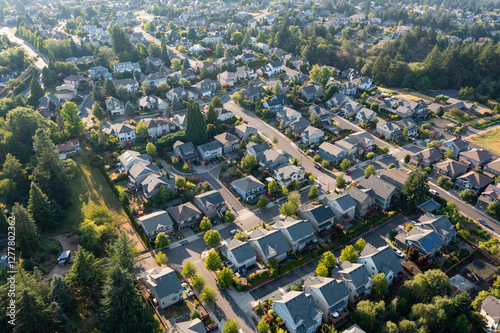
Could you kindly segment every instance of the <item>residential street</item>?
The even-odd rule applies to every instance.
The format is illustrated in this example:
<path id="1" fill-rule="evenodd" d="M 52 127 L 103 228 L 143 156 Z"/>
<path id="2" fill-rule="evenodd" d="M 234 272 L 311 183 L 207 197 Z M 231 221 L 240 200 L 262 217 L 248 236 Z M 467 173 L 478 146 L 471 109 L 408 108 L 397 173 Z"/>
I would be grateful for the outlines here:
<path id="1" fill-rule="evenodd" d="M 41 70 L 45 67 L 48 66 L 48 62 L 45 57 L 25 41 L 15 36 L 12 32 L 8 27 L 2 27 L 0 30 L 0 34 L 6 34 L 10 40 L 20 45 L 25 50 L 26 54 L 30 56 L 35 58 L 34 65 Z"/>

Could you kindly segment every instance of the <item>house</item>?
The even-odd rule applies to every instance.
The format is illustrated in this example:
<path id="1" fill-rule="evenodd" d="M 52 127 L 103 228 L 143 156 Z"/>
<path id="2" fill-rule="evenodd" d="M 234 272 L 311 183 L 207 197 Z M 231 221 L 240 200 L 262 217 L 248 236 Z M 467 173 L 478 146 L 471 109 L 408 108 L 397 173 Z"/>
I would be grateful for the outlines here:
<path id="1" fill-rule="evenodd" d="M 265 185 L 253 176 L 251 175 L 234 181 L 231 184 L 232 188 L 234 188 L 237 193 L 241 196 L 243 200 L 248 201 L 252 201 L 257 199 L 265 193 Z"/>
<path id="2" fill-rule="evenodd" d="M 281 62 L 279 61 L 274 61 L 257 70 L 258 74 L 260 72 L 269 76 L 271 76 L 279 74 L 283 71 L 283 66 Z"/>
<path id="3" fill-rule="evenodd" d="M 283 108 L 277 111 L 276 114 L 276 119 L 278 123 L 281 123 L 282 120 L 287 128 L 289 126 L 291 122 L 295 120 L 301 116 L 301 114 L 295 110 L 288 107 L 283 107 Z"/>
<path id="4" fill-rule="evenodd" d="M 375 201 L 375 196 L 370 193 L 371 189 L 367 190 L 368 189 L 360 189 L 352 185 L 349 189 L 344 192 L 344 195 L 348 195 L 355 201 L 356 205 L 355 211 L 358 216 L 363 217 L 377 209 L 377 205 Z"/>
<path id="5" fill-rule="evenodd" d="M 260 260 L 266 265 L 268 265 L 270 260 L 274 259 L 280 262 L 286 259 L 288 253 L 291 249 L 282 232 L 278 230 L 274 230 L 270 231 L 259 226 L 250 233 L 250 243 L 256 252 Z"/>
<path id="6" fill-rule="evenodd" d="M 331 233 L 335 224 L 334 220 L 335 216 L 332 210 L 329 206 L 323 205 L 317 205 L 305 204 L 300 207 L 298 211 L 299 218 L 304 219 L 309 221 L 314 229 L 318 236 L 323 237 Z"/>
<path id="7" fill-rule="evenodd" d="M 307 84 L 299 90 L 299 92 L 302 98 L 307 101 L 313 101 L 317 99 L 322 97 L 324 93 L 322 88 L 320 85 L 314 84 Z"/>
<path id="8" fill-rule="evenodd" d="M 484 190 L 487 186 L 493 182 L 492 179 L 481 174 L 472 171 L 456 178 L 455 183 L 455 187 L 459 190 L 469 189 L 478 194 Z"/>
<path id="9" fill-rule="evenodd" d="M 412 119 L 403 119 L 395 122 L 404 130 L 406 127 L 407 132 L 407 136 L 410 138 L 415 138 L 417 137 L 419 132 L 419 128 Z"/>
<path id="10" fill-rule="evenodd" d="M 252 142 L 248 143 L 246 147 L 245 156 L 250 153 L 251 154 L 259 161 L 262 157 L 265 151 L 269 149 L 270 147 L 268 143 L 264 141 L 265 142 L 258 143 Z"/>
<path id="11" fill-rule="evenodd" d="M 230 133 L 226 132 L 223 133 L 218 135 L 214 137 L 214 140 L 218 142 L 222 145 L 223 149 L 223 153 L 226 154 L 239 149 L 240 148 L 239 139 Z"/>
<path id="12" fill-rule="evenodd" d="M 164 63 L 162 60 L 157 58 L 153 56 L 148 56 L 144 61 L 147 66 L 153 66 L 151 67 L 158 68 L 165 64 Z"/>
<path id="13" fill-rule="evenodd" d="M 426 213 L 419 218 L 419 223 L 415 224 L 423 228 L 426 228 L 434 230 L 442 240 L 445 245 L 449 244 L 451 241 L 455 240 L 457 236 L 457 232 L 455 231 L 455 227 L 445 215 L 435 215 L 430 213 Z"/>
<path id="14" fill-rule="evenodd" d="M 216 108 L 215 111 L 217 114 L 217 119 L 222 122 L 224 122 L 230 119 L 234 118 L 234 114 L 230 111 L 224 108 Z"/>
<path id="15" fill-rule="evenodd" d="M 362 104 L 359 103 L 355 101 L 349 100 L 351 101 L 347 101 L 340 107 L 340 111 L 338 114 L 339 116 L 343 116 L 346 118 L 350 118 L 355 117 L 358 112 L 363 108 Z"/>
<path id="16" fill-rule="evenodd" d="M 373 190 L 368 192 L 370 195 L 375 194 L 375 201 L 379 207 L 383 210 L 388 210 L 394 200 L 396 200 L 399 193 L 397 187 L 382 179 L 374 175 L 370 175 L 369 179 L 362 179 L 358 182 L 363 188 L 369 190 Z"/>
<path id="17" fill-rule="evenodd" d="M 315 231 L 312 226 L 310 222 L 306 220 L 296 220 L 290 217 L 285 218 L 277 221 L 272 227 L 276 230 L 280 230 L 283 234 L 289 245 L 292 249 L 292 251 L 298 253 L 306 249 L 310 246 L 314 246 L 317 242 Z"/>
<path id="18" fill-rule="evenodd" d="M 291 164 L 284 164 L 273 170 L 273 175 L 279 185 L 282 186 L 288 187 L 291 183 L 295 181 L 300 183 L 304 180 L 305 170 L 303 167 L 299 167 L 295 165 Z"/>
<path id="19" fill-rule="evenodd" d="M 167 83 L 167 78 L 165 74 L 161 73 L 154 73 L 148 75 L 144 78 L 143 82 L 147 82 L 151 87 L 156 87 L 161 83 Z"/>
<path id="20" fill-rule="evenodd" d="M 109 97 L 105 100 L 105 104 L 108 111 L 112 116 L 121 115 L 125 114 L 125 106 L 123 102 L 114 97 Z"/>
<path id="21" fill-rule="evenodd" d="M 217 82 L 214 81 L 208 78 L 199 82 L 192 86 L 197 94 L 200 96 L 205 96 L 203 97 L 211 96 L 217 88 Z"/>
<path id="22" fill-rule="evenodd" d="M 225 84 L 229 85 L 229 87 L 234 87 L 238 80 L 238 77 L 236 73 L 226 71 L 218 75 L 218 82 L 220 86 L 223 86 Z"/>
<path id="23" fill-rule="evenodd" d="M 140 187 L 143 182 L 149 175 L 154 174 L 160 175 L 160 169 L 149 162 L 148 164 L 139 162 L 133 165 L 128 172 L 128 177 L 130 182 L 134 184 L 136 187 Z"/>
<path id="24" fill-rule="evenodd" d="M 483 149 L 473 148 L 473 149 L 466 151 L 460 152 L 459 155 L 459 159 L 460 161 L 464 161 L 468 164 L 473 168 L 479 166 L 481 167 L 488 163 L 492 160 L 492 155 L 487 151 Z"/>
<path id="25" fill-rule="evenodd" d="M 237 239 L 232 239 L 228 244 L 221 247 L 221 253 L 240 271 L 245 271 L 248 267 L 256 265 L 257 253 L 249 242 L 243 242 Z"/>
<path id="26" fill-rule="evenodd" d="M 273 308 L 276 313 L 283 321 L 287 329 L 291 333 L 311 333 L 316 332 L 322 321 L 323 312 L 319 309 L 312 296 L 303 292 L 291 291 L 281 295 L 275 296 L 273 302 Z"/>
<path id="27" fill-rule="evenodd" d="M 69 101 L 73 99 L 77 96 L 77 87 L 72 84 L 64 84 L 59 86 L 58 87 L 57 85 L 55 94 L 59 99 L 63 99 Z"/>
<path id="28" fill-rule="evenodd" d="M 155 119 L 149 119 L 144 122 L 145 125 L 147 129 L 149 136 L 151 137 L 164 135 L 174 130 L 175 130 L 175 126 L 169 121 L 159 118 Z"/>
<path id="29" fill-rule="evenodd" d="M 293 133 L 300 135 L 305 129 L 311 125 L 311 123 L 305 117 L 299 116 L 297 119 L 293 120 L 290 124 L 290 129 L 291 129 Z"/>
<path id="30" fill-rule="evenodd" d="M 196 318 L 196 319 L 183 322 L 176 322 L 172 319 L 171 318 L 172 324 L 171 322 L 172 326 L 164 333 L 206 333 L 206 328 L 202 321 L 200 319 Z"/>
<path id="31" fill-rule="evenodd" d="M 469 148 L 469 142 L 465 141 L 460 138 L 456 138 L 443 142 L 442 146 L 447 148 L 446 149 L 450 148 L 454 150 L 455 154 L 454 158 L 457 158 L 459 154 L 468 150 Z"/>
<path id="32" fill-rule="evenodd" d="M 64 83 L 69 85 L 73 85 L 73 86 L 78 88 L 80 84 L 84 79 L 83 76 L 79 75 L 70 75 L 64 79 Z"/>
<path id="33" fill-rule="evenodd" d="M 141 185 L 143 192 L 144 197 L 148 200 L 157 195 L 161 187 L 163 187 L 167 193 L 168 192 L 176 193 L 177 189 L 176 190 L 175 179 L 169 179 L 164 175 L 159 175 L 155 173 L 152 173 L 145 178 L 142 182 Z"/>
<path id="34" fill-rule="evenodd" d="M 69 140 L 61 144 L 57 145 L 57 149 L 59 153 L 59 157 L 61 160 L 65 160 L 69 154 L 73 154 L 81 150 L 80 143 L 78 139 L 72 139 L 74 140 Z"/>
<path id="35" fill-rule="evenodd" d="M 255 46 L 258 50 L 263 51 L 268 51 L 269 49 L 269 45 L 265 44 L 261 42 L 259 42 L 255 44 Z"/>
<path id="36" fill-rule="evenodd" d="M 310 125 L 304 129 L 300 134 L 302 143 L 305 145 L 319 144 L 324 138 L 325 134 L 325 132 L 313 126 Z"/>
<path id="37" fill-rule="evenodd" d="M 492 178 L 496 178 L 494 177 L 500 176 L 500 159 L 497 159 L 483 166 L 483 173 L 486 175 L 491 177 Z"/>
<path id="38" fill-rule="evenodd" d="M 94 80 L 99 80 L 110 79 L 112 78 L 112 74 L 110 73 L 108 69 L 102 66 L 97 66 L 89 69 L 89 76 Z"/>
<path id="39" fill-rule="evenodd" d="M 327 106 L 332 108 L 335 107 L 340 108 L 346 103 L 349 101 L 352 101 L 352 98 L 346 95 L 336 92 L 326 103 Z"/>
<path id="40" fill-rule="evenodd" d="M 182 78 L 184 78 L 189 81 L 197 80 L 196 79 L 196 74 L 191 70 L 181 70 L 169 74 L 167 75 L 171 78 L 178 81 Z"/>
<path id="41" fill-rule="evenodd" d="M 244 66 L 240 66 L 236 68 L 236 75 L 237 79 L 256 79 L 258 76 L 258 74 L 252 69 L 245 65 Z"/>
<path id="42" fill-rule="evenodd" d="M 354 303 L 360 298 L 367 294 L 370 294 L 373 281 L 372 275 L 370 274 L 365 265 L 358 263 L 352 263 L 348 261 L 344 261 L 341 265 L 341 270 L 338 271 L 339 277 L 343 280 L 349 291 L 349 301 Z"/>
<path id="43" fill-rule="evenodd" d="M 186 91 L 184 88 L 180 87 L 176 87 L 166 92 L 166 97 L 169 102 L 176 100 L 179 102 L 183 100 L 188 100 L 195 97 L 195 95 L 191 92 Z"/>
<path id="44" fill-rule="evenodd" d="M 148 95 L 150 96 L 144 96 L 138 99 L 137 102 L 138 107 L 142 110 L 146 110 L 147 109 L 151 110 L 156 108 L 160 110 L 165 110 L 167 106 L 167 102 L 162 99 L 156 96 Z"/>
<path id="45" fill-rule="evenodd" d="M 403 270 L 403 268 L 400 263 L 392 247 L 387 245 L 382 247 L 376 248 L 370 244 L 368 242 L 359 255 L 356 261 L 360 263 L 364 264 L 368 271 L 372 276 L 379 273 L 384 273 L 389 285 L 392 284 L 394 276 Z"/>
<path id="46" fill-rule="evenodd" d="M 381 120 L 377 122 L 376 129 L 376 133 L 395 142 L 402 140 L 403 136 L 403 130 L 400 126 L 395 123 L 397 122 L 388 122 Z"/>
<path id="47" fill-rule="evenodd" d="M 258 133 L 257 129 L 253 127 L 246 124 L 240 124 L 242 125 L 235 126 L 235 133 L 240 139 L 244 139 L 247 143 L 249 139 L 249 138 L 254 135 L 258 135 Z"/>
<path id="48" fill-rule="evenodd" d="M 128 93 L 135 92 L 139 90 L 139 85 L 135 79 L 130 79 L 126 78 L 128 79 L 114 80 L 114 82 L 116 87 L 123 86 Z"/>
<path id="49" fill-rule="evenodd" d="M 447 101 L 448 105 L 444 106 L 445 113 L 451 110 L 452 109 L 457 109 L 466 113 L 473 113 L 475 110 L 475 105 L 472 103 L 467 102 L 463 101 L 453 98 L 449 98 Z"/>
<path id="50" fill-rule="evenodd" d="M 202 215 L 201 211 L 191 202 L 187 202 L 187 203 L 167 209 L 167 211 L 175 222 L 179 229 L 185 227 L 195 225 L 200 222 Z"/>
<path id="51" fill-rule="evenodd" d="M 365 90 L 372 90 L 377 87 L 373 84 L 373 83 L 372 79 L 366 76 L 365 76 L 355 80 L 356 85 L 357 83 L 358 88 Z"/>
<path id="52" fill-rule="evenodd" d="M 500 326 L 500 301 L 496 296 L 488 295 L 481 303 L 479 310 L 481 314 L 485 317 L 486 321 L 486 326 L 489 332 L 496 332 Z"/>
<path id="53" fill-rule="evenodd" d="M 226 209 L 226 204 L 221 194 L 217 190 L 212 190 L 195 196 L 194 203 L 202 212 L 206 216 L 213 218 L 216 216 L 221 216 L 225 213 Z"/>
<path id="54" fill-rule="evenodd" d="M 285 107 L 289 107 L 292 105 L 289 100 L 287 96 L 283 93 L 272 97 L 264 102 L 263 103 L 264 107 L 269 109 L 273 112 L 275 112 Z"/>
<path id="55" fill-rule="evenodd" d="M 120 62 L 122 63 L 118 63 L 114 64 L 113 68 L 114 72 L 124 73 L 125 72 L 130 72 L 134 71 L 141 72 L 141 68 L 139 64 L 140 63 L 134 62 L 136 63 L 128 62 Z"/>
<path id="56" fill-rule="evenodd" d="M 255 87 L 248 87 L 248 89 L 242 89 L 240 90 L 242 97 L 244 100 L 255 101 L 260 98 L 261 98 L 265 95 L 265 91 L 263 87 L 262 86 L 259 86 Z"/>
<path id="57" fill-rule="evenodd" d="M 370 133 L 366 132 L 355 132 L 357 133 L 350 134 L 349 137 L 352 140 L 356 141 L 358 145 L 358 148 L 361 148 L 364 153 L 372 151 L 375 145 L 374 138 Z"/>
<path id="58" fill-rule="evenodd" d="M 161 309 L 163 309 L 181 300 L 182 300 L 182 295 L 184 288 L 183 288 L 175 271 L 169 267 L 157 267 L 147 271 L 145 281 L 148 288 L 152 293 L 156 299 Z"/>
<path id="59" fill-rule="evenodd" d="M 343 194 L 343 195 L 330 201 L 329 204 L 334 213 L 338 221 L 344 222 L 348 222 L 355 218 L 354 217 L 356 209 L 356 201 L 348 194 Z"/>
<path id="60" fill-rule="evenodd" d="M 323 313 L 323 322 L 328 323 L 335 320 L 334 314 L 337 313 L 337 314 L 347 310 L 347 306 L 350 293 L 348 289 L 343 281 L 328 277 L 310 276 L 304 280 L 304 292 L 311 295 L 315 301 L 318 307 Z"/>
<path id="61" fill-rule="evenodd" d="M 328 142 L 323 142 L 319 147 L 318 151 L 318 155 L 324 160 L 326 161 L 330 161 L 332 163 L 336 163 L 347 157 L 347 152 L 343 149 L 338 146 L 335 145 Z"/>
<path id="62" fill-rule="evenodd" d="M 180 115 L 181 114 L 176 114 L 172 119 L 173 124 L 180 130 L 184 130 L 186 123 L 186 114 Z"/>
<path id="63" fill-rule="evenodd" d="M 288 158 L 284 155 L 271 148 L 269 148 L 263 152 L 258 160 L 262 168 L 269 170 L 273 170 L 278 168 L 280 166 L 288 163 Z"/>
<path id="64" fill-rule="evenodd" d="M 154 240 L 159 232 L 169 233 L 173 232 L 174 228 L 174 224 L 169 214 L 165 211 L 159 211 L 143 216 L 137 218 L 140 225 L 146 235 L 150 240 Z"/>
<path id="65" fill-rule="evenodd" d="M 105 132 L 109 135 L 116 137 L 118 140 L 122 142 L 135 140 L 136 136 L 136 128 L 131 125 L 123 123 L 118 123 L 120 124 L 112 124 L 109 128 L 105 129 Z"/>
<path id="66" fill-rule="evenodd" d="M 454 160 L 447 158 L 440 162 L 435 164 L 432 171 L 436 177 L 440 177 L 444 176 L 451 181 L 455 181 L 456 178 L 465 174 L 468 170 L 468 166 Z"/>
<path id="67" fill-rule="evenodd" d="M 311 117 L 314 113 L 315 114 L 322 120 L 323 124 L 327 125 L 331 125 L 332 124 L 330 112 L 326 109 L 320 106 L 312 104 L 309 108 L 309 114 Z"/>
<path id="68" fill-rule="evenodd" d="M 121 154 L 118 158 L 119 162 L 118 165 L 121 171 L 126 171 L 128 172 L 132 166 L 136 163 L 150 164 L 151 160 L 151 156 L 148 154 L 141 154 L 138 152 L 130 150 L 128 150 Z"/>
<path id="69" fill-rule="evenodd" d="M 344 333 L 367 333 L 362 329 L 356 324 L 353 325 L 343 332 Z"/>
<path id="70" fill-rule="evenodd" d="M 344 138 L 346 139 L 340 140 L 335 142 L 335 146 L 340 148 L 346 152 L 348 158 L 351 159 L 355 156 L 357 156 L 359 152 L 356 141 L 349 138 Z"/>
<path id="71" fill-rule="evenodd" d="M 377 120 L 377 113 L 367 108 L 363 107 L 356 115 L 355 117 L 358 121 L 359 123 L 372 122 L 376 122 Z"/>
<path id="72" fill-rule="evenodd" d="M 343 84 L 339 84 L 338 87 L 339 92 L 344 95 L 356 95 L 357 91 L 357 86 L 351 81 L 350 81 Z"/>
<path id="73" fill-rule="evenodd" d="M 438 162 L 443 157 L 437 148 L 433 147 L 433 148 L 426 149 L 418 153 L 411 156 L 410 165 L 417 167 L 419 166 L 423 168 L 431 166 Z"/>
<path id="74" fill-rule="evenodd" d="M 200 157 L 202 161 L 214 159 L 222 157 L 222 150 L 223 152 L 222 145 L 217 141 L 212 141 L 214 142 L 210 142 L 197 146 L 196 148 L 198 152 Z"/>
<path id="75" fill-rule="evenodd" d="M 226 65 L 232 66 L 230 65 L 235 65 L 236 62 L 234 58 L 232 57 L 224 57 L 217 59 L 216 63 L 219 68 L 220 68 L 223 66 L 228 66 Z"/>
<path id="76" fill-rule="evenodd" d="M 244 63 L 248 63 L 252 61 L 258 60 L 258 58 L 255 54 L 246 52 L 248 53 L 243 53 L 240 55 L 236 56 L 236 60 Z"/>
<path id="77" fill-rule="evenodd" d="M 174 155 L 183 161 L 184 163 L 189 164 L 192 162 L 197 162 L 199 158 L 197 151 L 194 146 L 192 142 L 184 143 L 181 141 L 176 141 L 173 146 L 174 150 Z"/>
<path id="78" fill-rule="evenodd" d="M 384 169 L 379 173 L 379 177 L 383 180 L 384 180 L 397 187 L 400 191 L 402 190 L 405 183 L 408 179 L 410 173 L 404 171 L 397 168 L 392 168 L 394 169 Z"/>

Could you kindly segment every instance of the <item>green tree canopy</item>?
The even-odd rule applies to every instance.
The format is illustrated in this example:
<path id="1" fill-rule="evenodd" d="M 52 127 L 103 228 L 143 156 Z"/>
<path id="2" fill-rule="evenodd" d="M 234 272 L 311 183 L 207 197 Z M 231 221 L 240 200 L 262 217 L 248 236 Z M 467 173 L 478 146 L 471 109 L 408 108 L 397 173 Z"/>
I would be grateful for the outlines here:
<path id="1" fill-rule="evenodd" d="M 366 242 L 363 238 L 359 238 L 354 245 L 355 250 L 360 252 L 361 251 L 363 250 L 367 243 Z"/>
<path id="2" fill-rule="evenodd" d="M 203 288 L 202 292 L 200 293 L 200 297 L 202 300 L 203 301 L 208 304 L 214 304 L 217 299 L 217 295 L 215 289 L 208 285 L 205 285 Z"/>
<path id="3" fill-rule="evenodd" d="M 388 282 L 384 273 L 379 273 L 373 276 L 372 288 L 372 292 L 378 300 L 383 300 L 387 294 L 388 292 Z"/>
<path id="4" fill-rule="evenodd" d="M 159 232 L 155 240 L 155 243 L 157 247 L 161 249 L 168 248 L 170 244 L 170 240 L 168 235 L 167 235 L 163 232 Z"/>
<path id="5" fill-rule="evenodd" d="M 343 261 L 341 262 L 348 261 L 354 263 L 356 260 L 358 256 L 353 246 L 351 245 L 347 245 L 341 252 L 340 260 Z"/>
<path id="6" fill-rule="evenodd" d="M 231 287 L 233 283 L 234 273 L 228 267 L 224 267 L 218 274 L 217 277 L 217 284 L 225 288 L 229 288 Z"/>
<path id="7" fill-rule="evenodd" d="M 199 225 L 201 230 L 206 231 L 210 230 L 212 227 L 212 225 L 209 218 L 205 216 L 200 223 L 200 225 Z"/>
<path id="8" fill-rule="evenodd" d="M 215 271 L 219 269 L 222 262 L 220 257 L 216 251 L 214 250 L 210 250 L 212 251 L 209 251 L 205 260 L 205 264 L 206 268 L 210 271 Z"/>
<path id="9" fill-rule="evenodd" d="M 75 103 L 71 102 L 66 102 L 63 106 L 61 111 L 61 115 L 64 122 L 64 125 L 70 136 L 77 136 L 83 133 L 85 129 L 85 124 L 82 120 L 78 113 L 78 108 Z"/>
<path id="10" fill-rule="evenodd" d="M 218 231 L 216 230 L 208 230 L 205 234 L 204 239 L 208 247 L 214 247 L 220 243 L 221 237 Z"/>
<path id="11" fill-rule="evenodd" d="M 404 184 L 401 193 L 401 204 L 403 209 L 410 212 L 415 210 L 425 198 L 429 190 L 429 186 L 427 182 L 427 174 L 423 172 L 421 168 L 418 168 L 411 172 L 407 180 Z"/>
<path id="12" fill-rule="evenodd" d="M 198 103 L 194 100 L 190 100 L 187 107 L 186 120 L 185 135 L 187 142 L 192 142 L 196 146 L 207 142 L 208 137 L 207 132 L 207 128 L 203 114 L 202 114 Z"/>
<path id="13" fill-rule="evenodd" d="M 238 319 L 230 319 L 226 321 L 222 329 L 222 332 L 225 333 L 238 333 L 240 329 L 240 326 L 237 320 Z"/>
<path id="14" fill-rule="evenodd" d="M 364 174 L 366 179 L 370 177 L 370 175 L 377 175 L 376 169 L 374 165 L 369 165 L 365 170 Z"/>
<path id="15" fill-rule="evenodd" d="M 186 277 L 191 277 L 195 275 L 197 271 L 196 267 L 192 262 L 188 261 L 184 264 L 182 271 L 182 275 Z"/>

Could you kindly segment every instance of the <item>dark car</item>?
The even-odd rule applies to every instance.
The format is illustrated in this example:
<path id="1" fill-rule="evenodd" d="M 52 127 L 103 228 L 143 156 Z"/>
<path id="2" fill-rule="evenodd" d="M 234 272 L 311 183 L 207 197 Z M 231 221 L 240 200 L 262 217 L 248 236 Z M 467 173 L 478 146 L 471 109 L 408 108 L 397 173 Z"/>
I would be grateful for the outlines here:
<path id="1" fill-rule="evenodd" d="M 159 113 L 154 114 L 155 117 L 158 117 L 162 114 Z"/>
<path id="2" fill-rule="evenodd" d="M 487 226 L 487 224 L 482 218 L 478 218 L 478 220 L 482 225 Z"/>
<path id="3" fill-rule="evenodd" d="M 218 324 L 216 323 L 212 323 L 214 324 L 210 324 L 206 327 L 207 331 L 207 332 L 212 331 L 218 329 Z"/>
<path id="4" fill-rule="evenodd" d="M 321 166 L 317 164 L 315 164 L 314 167 L 319 170 L 321 170 Z"/>

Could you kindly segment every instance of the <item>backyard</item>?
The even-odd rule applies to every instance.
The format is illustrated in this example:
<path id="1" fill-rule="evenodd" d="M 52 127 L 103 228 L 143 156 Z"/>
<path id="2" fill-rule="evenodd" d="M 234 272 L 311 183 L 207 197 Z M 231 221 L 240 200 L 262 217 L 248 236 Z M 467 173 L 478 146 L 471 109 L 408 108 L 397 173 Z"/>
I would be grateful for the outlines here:
<path id="1" fill-rule="evenodd" d="M 496 128 L 494 129 L 487 130 L 471 136 L 467 139 L 489 149 L 497 153 L 500 153 L 500 129 Z"/>

